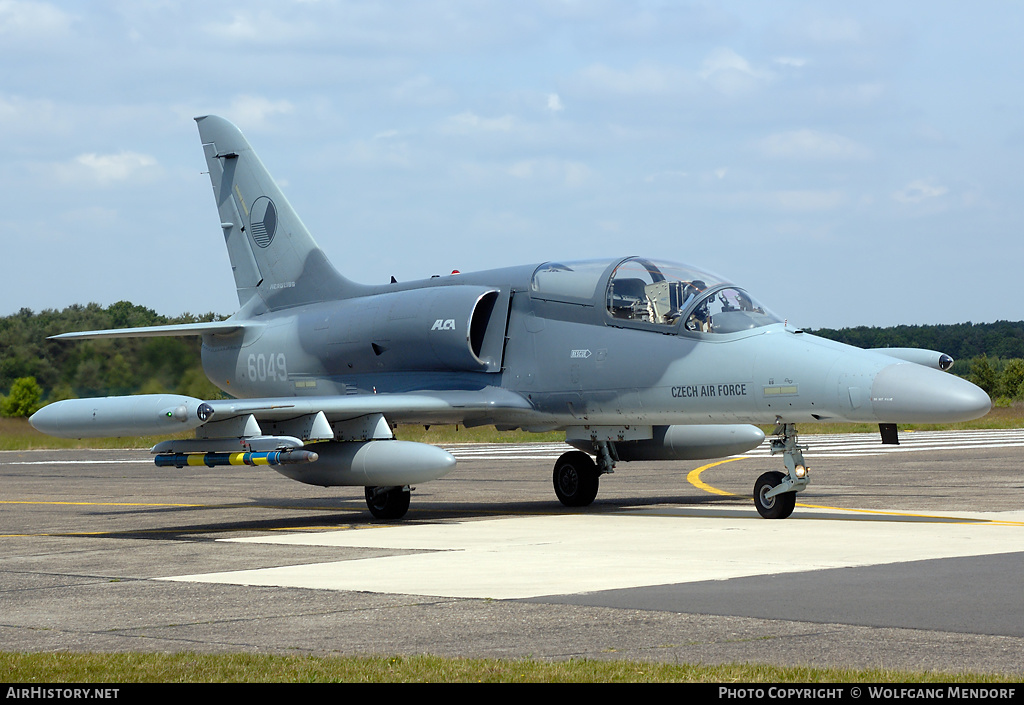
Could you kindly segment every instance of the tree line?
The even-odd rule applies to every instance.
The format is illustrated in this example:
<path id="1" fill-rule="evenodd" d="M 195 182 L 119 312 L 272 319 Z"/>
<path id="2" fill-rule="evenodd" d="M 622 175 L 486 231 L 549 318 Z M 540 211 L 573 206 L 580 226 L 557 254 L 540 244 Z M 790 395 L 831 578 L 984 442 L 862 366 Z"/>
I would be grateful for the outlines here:
<path id="1" fill-rule="evenodd" d="M 197 337 L 128 338 L 78 341 L 47 340 L 49 336 L 76 331 L 213 321 L 222 318 L 212 313 L 197 316 L 187 313 L 171 318 L 123 300 L 104 308 L 94 303 L 70 306 L 60 311 L 49 309 L 36 313 L 25 307 L 15 314 L 0 319 L 0 416 L 27 416 L 44 403 L 70 398 L 145 393 L 178 393 L 203 398 L 219 398 L 221 392 L 207 380 L 201 368 L 200 354 L 201 340 Z"/>
<path id="2" fill-rule="evenodd" d="M 199 337 L 135 338 L 63 342 L 46 339 L 64 332 L 212 321 L 224 318 L 211 312 L 197 317 L 187 312 L 173 319 L 123 300 L 104 308 L 94 303 L 70 306 L 60 311 L 50 309 L 37 313 L 27 309 L 0 319 L 0 416 L 28 416 L 42 404 L 68 398 L 145 393 L 177 393 L 205 399 L 220 398 L 223 394 L 207 380 L 201 368 Z M 957 359 L 953 372 L 974 382 L 997 400 L 1024 400 L 1024 322 L 998 321 L 994 323 L 851 328 L 808 330 L 814 334 L 863 348 L 912 347 L 943 351 Z"/>
<path id="3" fill-rule="evenodd" d="M 1024 321 L 997 321 L 993 323 L 971 323 L 936 325 L 904 325 L 887 328 L 867 327 L 809 330 L 813 334 L 862 348 L 906 347 L 934 350 L 948 354 L 956 360 L 952 372 L 978 385 L 999 404 L 1014 401 L 1024 400 Z"/>
<path id="4" fill-rule="evenodd" d="M 902 325 L 888 328 L 866 327 L 808 330 L 810 333 L 862 348 L 901 347 L 929 349 L 945 353 L 960 361 L 967 361 L 982 356 L 1003 359 L 1024 358 L 1024 321 L 998 321 L 994 323 L 968 323 L 940 325 Z"/>

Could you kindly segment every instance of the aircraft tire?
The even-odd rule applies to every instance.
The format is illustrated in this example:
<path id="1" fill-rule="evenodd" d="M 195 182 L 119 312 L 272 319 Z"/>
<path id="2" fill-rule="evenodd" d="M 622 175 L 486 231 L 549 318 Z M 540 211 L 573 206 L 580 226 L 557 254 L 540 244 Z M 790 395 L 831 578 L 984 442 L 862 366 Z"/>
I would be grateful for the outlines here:
<path id="1" fill-rule="evenodd" d="M 566 507 L 580 507 L 590 505 L 596 497 L 599 487 L 599 478 L 600 474 L 594 461 L 589 455 L 581 451 L 571 451 L 562 455 L 555 464 L 553 472 L 553 484 L 555 492 L 560 502 Z"/>
<path id="2" fill-rule="evenodd" d="M 783 493 L 770 498 L 765 498 L 764 495 L 773 488 L 780 484 L 785 477 L 785 473 L 770 471 L 762 474 L 755 483 L 753 495 L 754 502 L 758 512 L 765 519 L 784 519 L 790 516 L 794 510 L 795 506 L 796 492 Z"/>
<path id="3" fill-rule="evenodd" d="M 374 517 L 381 520 L 394 520 L 403 518 L 410 507 L 411 492 L 402 487 L 394 487 L 385 492 L 377 493 L 375 487 L 365 487 L 365 494 L 366 502 L 369 510 Z"/>

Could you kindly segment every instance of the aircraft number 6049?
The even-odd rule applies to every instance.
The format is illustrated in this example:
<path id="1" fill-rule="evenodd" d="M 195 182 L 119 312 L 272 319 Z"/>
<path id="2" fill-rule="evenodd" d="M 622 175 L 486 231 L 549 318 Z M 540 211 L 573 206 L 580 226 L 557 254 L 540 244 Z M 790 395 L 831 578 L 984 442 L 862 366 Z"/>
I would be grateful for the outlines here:
<path id="1" fill-rule="evenodd" d="M 248 377 L 250 381 L 287 380 L 287 365 L 284 353 L 271 354 L 267 355 L 261 354 L 249 354 L 247 362 Z"/>

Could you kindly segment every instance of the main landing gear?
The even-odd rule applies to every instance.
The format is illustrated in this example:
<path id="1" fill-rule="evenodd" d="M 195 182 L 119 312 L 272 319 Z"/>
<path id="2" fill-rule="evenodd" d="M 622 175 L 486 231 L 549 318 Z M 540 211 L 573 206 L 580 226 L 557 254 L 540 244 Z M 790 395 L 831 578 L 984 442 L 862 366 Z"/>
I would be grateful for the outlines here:
<path id="1" fill-rule="evenodd" d="M 613 472 L 615 461 L 613 457 L 613 446 L 607 441 L 596 441 L 597 462 L 583 451 L 570 451 L 562 455 L 555 464 L 553 472 L 553 484 L 556 495 L 563 505 L 569 507 L 581 507 L 590 505 L 596 497 L 599 487 L 599 479 L 602 474 Z"/>
<path id="2" fill-rule="evenodd" d="M 784 519 L 791 515 L 795 507 L 796 493 L 804 489 L 809 482 L 808 469 L 805 464 L 802 452 L 806 447 L 797 444 L 797 431 L 794 424 L 778 422 L 773 433 L 778 437 L 771 439 L 771 455 L 782 453 L 788 473 L 773 471 L 766 472 L 759 477 L 754 486 L 753 497 L 758 513 L 766 519 Z"/>
<path id="3" fill-rule="evenodd" d="M 809 474 L 802 452 L 806 447 L 798 444 L 798 434 L 794 424 L 779 421 L 776 426 L 771 444 L 771 455 L 782 453 L 787 472 L 770 471 L 762 474 L 755 483 L 753 497 L 756 509 L 761 516 L 767 519 L 783 519 L 789 517 L 795 509 L 796 493 L 806 488 L 809 483 Z M 555 492 L 561 503 L 568 507 L 581 507 L 591 505 L 598 492 L 600 475 L 613 472 L 617 458 L 614 445 L 607 441 L 595 441 L 596 461 L 588 454 L 578 450 L 566 452 L 555 463 L 552 480 Z"/>
<path id="4" fill-rule="evenodd" d="M 365 487 L 365 498 L 369 510 L 374 517 L 381 520 L 396 520 L 404 517 L 410 507 L 411 492 L 409 486 L 397 487 L 376 486 L 378 487 Z"/>

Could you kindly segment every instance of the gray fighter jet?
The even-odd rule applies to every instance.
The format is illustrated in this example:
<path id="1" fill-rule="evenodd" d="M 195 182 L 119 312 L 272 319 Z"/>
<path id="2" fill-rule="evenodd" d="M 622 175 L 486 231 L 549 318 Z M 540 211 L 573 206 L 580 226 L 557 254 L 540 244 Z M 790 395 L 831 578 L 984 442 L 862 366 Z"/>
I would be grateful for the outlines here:
<path id="1" fill-rule="evenodd" d="M 148 395 L 60 401 L 43 408 L 30 421 L 41 432 L 64 437 L 127 436 L 195 430 L 195 437 L 161 442 L 152 449 L 157 466 L 264 464 L 297 481 L 322 486 L 363 486 L 369 510 L 379 519 L 401 518 L 410 506 L 410 487 L 450 472 L 456 460 L 441 448 L 393 439 L 395 424 L 457 424 L 537 431 L 563 430 L 572 449 L 555 462 L 554 491 L 565 506 L 586 506 L 596 498 L 600 478 L 622 460 L 699 460 L 743 453 L 761 444 L 766 435 L 753 424 L 775 424 L 771 452 L 782 455 L 784 471 L 766 471 L 755 482 L 753 499 L 764 518 L 787 518 L 809 479 L 795 425 L 800 422 L 878 422 L 884 442 L 897 442 L 896 423 L 969 421 L 990 411 L 990 399 L 981 389 L 944 371 L 953 361 L 937 352 L 901 349 L 863 350 L 816 337 L 786 324 L 738 285 L 691 266 L 634 256 L 607 260 L 561 261 L 378 285 L 352 283 L 330 264 L 240 131 L 222 117 L 204 116 L 197 121 L 239 299 L 238 313 L 221 322 L 68 333 L 57 339 L 202 335 L 202 362 L 208 378 L 233 399 L 205 401 L 178 395 Z"/>

